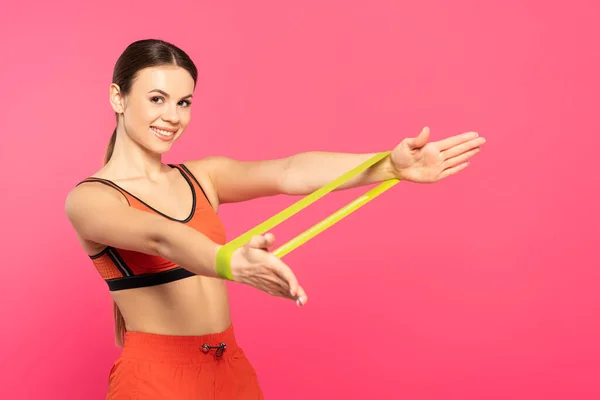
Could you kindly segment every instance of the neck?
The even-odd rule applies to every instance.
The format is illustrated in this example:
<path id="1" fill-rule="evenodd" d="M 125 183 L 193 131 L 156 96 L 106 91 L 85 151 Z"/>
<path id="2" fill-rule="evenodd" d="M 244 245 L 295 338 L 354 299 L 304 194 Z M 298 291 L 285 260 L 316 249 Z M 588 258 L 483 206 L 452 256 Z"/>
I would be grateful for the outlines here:
<path id="1" fill-rule="evenodd" d="M 117 130 L 117 134 L 113 152 L 111 158 L 105 167 L 115 179 L 127 179 L 143 177 L 149 180 L 153 181 L 158 179 L 162 172 L 163 167 L 161 155 L 150 152 L 132 140 L 125 131 L 121 125 Z"/>

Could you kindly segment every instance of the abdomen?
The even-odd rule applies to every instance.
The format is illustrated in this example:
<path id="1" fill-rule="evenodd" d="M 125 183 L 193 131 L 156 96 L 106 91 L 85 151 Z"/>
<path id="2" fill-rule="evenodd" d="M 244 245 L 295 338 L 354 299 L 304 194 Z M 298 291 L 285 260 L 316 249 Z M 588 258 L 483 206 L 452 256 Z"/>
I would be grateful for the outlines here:
<path id="1" fill-rule="evenodd" d="M 231 322 L 228 295 L 225 281 L 218 279 L 199 276 L 190 277 L 161 285 L 113 292 L 112 295 L 125 319 L 128 330 L 171 335 L 200 335 L 211 333 L 220 332 L 228 328 Z"/>

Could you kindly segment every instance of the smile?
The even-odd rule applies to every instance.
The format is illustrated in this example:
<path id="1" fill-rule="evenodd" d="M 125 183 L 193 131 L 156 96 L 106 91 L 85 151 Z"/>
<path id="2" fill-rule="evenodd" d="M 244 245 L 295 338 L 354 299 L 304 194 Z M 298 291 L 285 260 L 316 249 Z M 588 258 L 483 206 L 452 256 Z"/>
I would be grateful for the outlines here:
<path id="1" fill-rule="evenodd" d="M 162 129 L 155 127 L 151 126 L 150 128 L 156 133 L 164 137 L 169 137 L 173 136 L 176 132 L 176 130 L 168 130 Z"/>

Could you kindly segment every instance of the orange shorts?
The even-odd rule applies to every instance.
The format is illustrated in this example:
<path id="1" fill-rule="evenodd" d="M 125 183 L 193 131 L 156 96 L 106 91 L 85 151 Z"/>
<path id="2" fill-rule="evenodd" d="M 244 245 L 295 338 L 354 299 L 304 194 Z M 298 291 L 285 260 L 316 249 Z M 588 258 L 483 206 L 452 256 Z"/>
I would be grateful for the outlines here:
<path id="1" fill-rule="evenodd" d="M 255 371 L 236 342 L 232 326 L 223 332 L 199 336 L 172 336 L 133 332 L 127 332 L 122 353 L 110 371 L 107 400 L 189 400 L 196 399 L 209 400 L 242 399 L 247 400 L 264 399 Z"/>

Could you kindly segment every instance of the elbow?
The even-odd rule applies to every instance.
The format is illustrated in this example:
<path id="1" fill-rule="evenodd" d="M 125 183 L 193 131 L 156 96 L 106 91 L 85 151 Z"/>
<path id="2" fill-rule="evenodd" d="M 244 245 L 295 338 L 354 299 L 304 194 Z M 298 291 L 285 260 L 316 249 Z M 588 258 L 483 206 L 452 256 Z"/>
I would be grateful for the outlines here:
<path id="1" fill-rule="evenodd" d="M 308 194 L 312 192 L 311 188 L 302 178 L 301 174 L 298 173 L 298 169 L 294 169 L 294 157 L 291 157 L 285 159 L 286 163 L 276 183 L 277 187 L 277 192 L 286 195 L 299 196 Z"/>
<path id="2" fill-rule="evenodd" d="M 173 246 L 172 233 L 172 227 L 165 221 L 157 220 L 148 227 L 146 239 L 145 240 L 148 254 L 159 256 L 168 259 L 172 251 Z"/>

